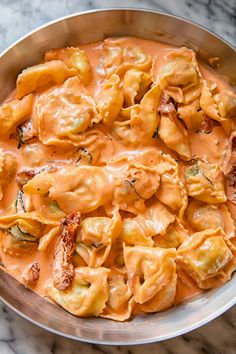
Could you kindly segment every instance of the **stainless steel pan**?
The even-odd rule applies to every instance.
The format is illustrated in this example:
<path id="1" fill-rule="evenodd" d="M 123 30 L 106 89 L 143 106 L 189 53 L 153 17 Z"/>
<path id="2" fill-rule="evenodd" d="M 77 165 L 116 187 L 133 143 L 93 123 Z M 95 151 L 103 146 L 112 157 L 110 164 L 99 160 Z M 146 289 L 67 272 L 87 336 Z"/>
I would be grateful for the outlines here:
<path id="1" fill-rule="evenodd" d="M 236 81 L 236 72 L 234 63 L 236 62 L 236 53 L 234 48 L 209 31 L 188 21 L 163 13 L 132 9 L 111 9 L 107 10 L 92 11 L 71 15 L 52 22 L 30 33 L 15 43 L 0 55 L 0 99 L 3 100 L 9 93 L 15 85 L 16 76 L 23 68 L 38 63 L 42 58 L 43 53 L 50 48 L 82 44 L 100 40 L 110 36 L 121 36 L 125 35 L 141 37 L 160 41 L 179 46 L 184 45 L 192 48 L 198 52 L 200 58 L 206 62 L 211 57 L 219 57 L 221 64 L 219 71 L 231 77 L 232 81 Z M 236 303 L 236 276 L 229 282 L 219 289 L 210 291 L 166 312 L 155 314 L 138 316 L 129 322 L 121 323 L 95 318 L 84 319 L 78 318 L 66 312 L 59 307 L 48 302 L 34 293 L 26 289 L 10 276 L 0 270 L 0 297 L 3 302 L 23 317 L 48 330 L 67 337 L 87 342 L 110 344 L 138 344 L 159 341 L 174 337 L 195 329 L 215 318 L 224 312 Z"/>

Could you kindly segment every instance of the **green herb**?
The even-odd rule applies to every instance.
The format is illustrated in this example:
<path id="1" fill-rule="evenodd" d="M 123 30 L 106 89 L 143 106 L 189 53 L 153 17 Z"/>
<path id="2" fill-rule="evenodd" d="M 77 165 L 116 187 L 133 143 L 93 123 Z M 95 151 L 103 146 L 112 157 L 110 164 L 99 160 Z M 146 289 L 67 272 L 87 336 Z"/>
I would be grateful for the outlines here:
<path id="1" fill-rule="evenodd" d="M 81 147 L 76 151 L 78 152 L 79 150 L 79 154 L 80 153 L 78 158 L 76 162 L 77 165 L 78 163 L 81 159 L 86 158 L 89 165 L 90 164 L 91 166 L 92 162 L 92 156 L 86 148 L 82 147 Z"/>
<path id="2" fill-rule="evenodd" d="M 152 136 L 153 139 L 157 139 L 158 137 L 158 128 L 156 128 Z"/>
<path id="3" fill-rule="evenodd" d="M 135 184 L 136 180 L 134 179 L 131 180 L 125 179 L 125 183 L 127 183 L 133 190 L 140 199 L 144 199 L 137 191 L 135 187 Z"/>
<path id="4" fill-rule="evenodd" d="M 92 244 L 92 246 L 94 246 L 96 248 L 101 248 L 105 245 L 101 242 L 97 242 L 95 240 Z"/>
<path id="5" fill-rule="evenodd" d="M 213 185 L 213 183 L 201 170 L 201 173 L 206 180 L 212 185 Z"/>
<path id="6" fill-rule="evenodd" d="M 24 213 L 26 212 L 23 199 L 23 192 L 24 191 L 20 190 L 17 192 L 17 196 L 15 202 L 16 213 L 20 213 L 24 212 Z"/>
<path id="7" fill-rule="evenodd" d="M 196 133 L 209 134 L 213 131 L 211 130 L 200 130 L 200 129 L 195 132 Z"/>
<path id="8" fill-rule="evenodd" d="M 199 168 L 197 164 L 197 162 L 195 162 L 195 164 L 189 168 L 187 173 L 188 173 L 189 176 L 196 176 L 197 174 L 201 174 L 209 183 L 213 185 L 213 182 L 206 176 L 202 170 L 199 170 Z"/>
<path id="9" fill-rule="evenodd" d="M 7 229 L 7 231 L 11 234 L 13 238 L 19 241 L 21 241 L 35 243 L 39 241 L 32 235 L 28 233 L 23 232 L 18 225 L 14 225 L 16 226 L 11 227 L 11 229 Z"/>
<path id="10" fill-rule="evenodd" d="M 188 175 L 190 176 L 194 176 L 198 174 L 199 172 L 198 166 L 196 165 L 191 166 L 188 170 Z"/>
<path id="11" fill-rule="evenodd" d="M 21 125 L 22 126 L 17 127 L 16 132 L 16 136 L 15 134 L 16 139 L 18 142 L 17 150 L 18 148 L 19 150 L 22 146 L 23 145 L 29 144 L 29 141 L 33 138 L 31 137 L 27 139 L 24 138 L 24 134 L 26 133 L 27 129 L 25 126 Z"/>

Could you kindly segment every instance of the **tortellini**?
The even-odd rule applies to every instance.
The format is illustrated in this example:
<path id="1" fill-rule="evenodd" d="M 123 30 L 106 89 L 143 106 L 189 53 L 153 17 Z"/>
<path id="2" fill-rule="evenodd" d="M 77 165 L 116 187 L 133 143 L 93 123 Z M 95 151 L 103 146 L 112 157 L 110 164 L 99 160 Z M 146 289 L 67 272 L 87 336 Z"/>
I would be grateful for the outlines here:
<path id="1" fill-rule="evenodd" d="M 122 220 L 120 215 L 117 209 L 114 209 L 112 218 L 103 216 L 97 217 L 90 217 L 86 218 L 82 221 L 80 229 L 78 233 L 77 233 L 75 250 L 85 262 L 88 266 L 93 267 L 102 266 L 109 254 L 112 244 L 122 231 Z"/>
<path id="2" fill-rule="evenodd" d="M 114 121 L 118 116 L 124 101 L 124 96 L 121 90 L 121 84 L 119 76 L 113 73 L 103 84 L 101 90 L 96 97 L 96 104 L 98 112 L 101 114 L 103 123 L 106 125 L 112 125 Z"/>
<path id="3" fill-rule="evenodd" d="M 57 201 L 61 209 L 67 213 L 77 210 L 83 213 L 89 212 L 96 209 L 107 202 L 111 199 L 114 187 L 112 177 L 106 174 L 103 168 L 91 166 L 80 166 L 78 167 L 68 167 L 60 170 L 54 173 L 42 173 L 35 176 L 24 187 L 24 191 L 30 194 L 44 194 L 49 192 L 49 197 L 53 200 Z"/>
<path id="4" fill-rule="evenodd" d="M 17 125 L 18 125 L 28 118 L 30 115 L 32 110 L 33 100 L 33 95 L 30 94 L 25 97 L 21 100 L 14 100 L 6 103 L 1 106 L 0 107 L 0 135 L 3 136 L 5 135 L 8 136 L 13 132 Z"/>
<path id="5" fill-rule="evenodd" d="M 110 290 L 109 298 L 107 302 L 106 306 L 103 312 L 100 316 L 106 318 L 112 319 L 118 321 L 123 321 L 129 319 L 135 304 L 130 287 L 128 285 L 126 280 L 127 276 L 123 271 L 116 268 L 111 268 L 111 272 L 108 278 L 108 282 Z"/>
<path id="6" fill-rule="evenodd" d="M 126 121 L 116 122 L 114 130 L 115 136 L 117 136 L 124 144 L 133 146 L 149 144 L 152 139 L 159 124 L 159 118 L 157 113 L 157 109 L 159 104 L 161 93 L 160 87 L 157 85 L 155 85 L 144 95 L 139 105 L 132 106 L 130 113 L 130 119 Z"/>
<path id="7" fill-rule="evenodd" d="M 10 255 L 15 256 L 21 256 L 21 254 L 29 254 L 36 250 L 39 240 L 42 235 L 44 230 L 47 225 L 53 226 L 57 225 L 57 222 L 49 220 L 43 217 L 37 212 L 28 212 L 20 214 L 2 215 L 0 218 L 1 242 L 1 246 L 4 252 Z"/>
<path id="8" fill-rule="evenodd" d="M 200 201 L 192 200 L 189 204 L 186 213 L 188 222 L 193 229 L 200 231 L 211 228 L 211 229 L 215 229 L 219 227 L 225 231 L 227 238 L 231 238 L 235 236 L 235 228 L 233 220 L 230 214 L 226 205 L 216 205 L 206 204 Z"/>
<path id="9" fill-rule="evenodd" d="M 18 165 L 17 160 L 15 156 L 9 153 L 3 152 L 3 151 L 0 147 L 0 200 L 2 199 L 6 189 L 15 177 Z"/>
<path id="10" fill-rule="evenodd" d="M 220 203 L 224 203 L 227 199 L 225 194 L 224 185 L 223 175 L 218 165 L 216 164 L 207 164 L 201 161 L 197 161 L 195 164 L 187 168 L 185 175 L 187 184 L 186 185 L 188 195 L 203 202 L 215 204 Z"/>
<path id="11" fill-rule="evenodd" d="M 82 242 L 77 242 L 75 246 L 75 250 L 78 256 L 80 257 L 78 265 L 82 265 L 81 261 L 86 265 L 90 267 L 94 267 L 95 268 L 100 267 L 105 263 L 107 258 L 108 258 L 111 248 L 111 242 L 107 245 L 102 244 L 86 244 Z"/>
<path id="12" fill-rule="evenodd" d="M 152 197 L 158 189 L 160 180 L 160 172 L 155 164 L 153 156 L 148 158 L 148 152 L 137 156 L 121 156 L 118 158 L 111 161 L 106 167 L 109 173 L 113 174 L 115 181 L 115 187 L 113 201 L 114 204 L 119 206 L 120 209 L 137 214 L 145 209 L 145 205 L 144 201 Z M 157 159 L 161 162 L 161 156 L 157 152 Z M 160 162 L 160 169 L 164 168 Z"/>
<path id="13" fill-rule="evenodd" d="M 215 95 L 214 97 L 214 101 L 216 102 L 219 112 L 220 116 L 222 117 L 231 118 L 235 118 L 236 116 L 236 95 L 235 93 L 231 91 L 227 91 L 223 90 Z"/>
<path id="14" fill-rule="evenodd" d="M 88 58 L 84 51 L 81 50 L 77 47 L 67 47 L 65 48 L 53 49 L 46 52 L 44 57 L 45 61 L 46 62 L 54 60 L 60 60 L 64 62 L 69 68 L 73 68 L 77 70 L 79 78 L 80 78 L 82 82 L 86 85 L 91 81 L 92 75 L 92 71 L 89 62 Z"/>
<path id="15" fill-rule="evenodd" d="M 234 204 L 236 204 L 236 143 L 236 132 L 234 131 L 231 135 L 228 141 L 227 147 L 222 161 L 222 165 L 221 168 L 223 172 L 226 177 L 226 193 L 228 200 Z"/>
<path id="16" fill-rule="evenodd" d="M 171 209 L 175 210 L 179 210 L 179 215 L 181 219 L 183 218 L 183 214 L 185 210 L 188 203 L 188 199 L 186 190 L 178 175 L 178 167 L 176 163 L 176 168 L 174 172 L 170 173 L 167 172 L 162 175 L 161 174 L 161 179 L 160 186 L 155 194 L 157 199 L 158 199 L 163 203 L 170 207 Z"/>
<path id="17" fill-rule="evenodd" d="M 131 46 L 130 47 L 131 42 L 127 38 L 117 39 L 113 39 L 109 38 L 104 40 L 103 47 L 104 54 L 101 58 L 100 64 L 97 70 L 101 75 L 108 77 L 114 73 L 122 77 L 128 69 L 136 69 L 141 70 L 146 72 L 150 70 L 152 64 L 152 60 L 150 56 L 143 52 L 140 48 Z"/>
<path id="18" fill-rule="evenodd" d="M 177 220 L 175 222 L 170 224 L 166 230 L 166 233 L 163 235 L 159 235 L 153 238 L 155 247 L 170 248 L 178 248 L 189 235 L 189 233 L 180 222 L 181 221 Z"/>
<path id="19" fill-rule="evenodd" d="M 162 235 L 166 233 L 167 228 L 175 219 L 174 215 L 170 213 L 166 207 L 160 202 L 156 201 L 154 204 L 147 208 L 144 212 L 133 218 L 123 218 L 123 228 L 122 232 L 120 236 L 127 244 L 132 245 L 153 246 L 154 244 L 152 237 L 156 235 Z"/>
<path id="20" fill-rule="evenodd" d="M 68 290 L 61 291 L 55 288 L 53 284 L 50 284 L 47 289 L 48 293 L 53 300 L 69 312 L 77 316 L 85 317 L 92 316 L 98 316 L 102 312 L 109 297 L 109 288 L 107 279 L 110 272 L 111 271 L 103 267 L 97 268 L 82 267 L 74 269 L 74 278 L 71 286 Z"/>
<path id="21" fill-rule="evenodd" d="M 31 93 L 42 90 L 51 86 L 61 84 L 68 78 L 76 75 L 77 71 L 74 69 L 69 69 L 62 61 L 58 60 L 54 60 L 43 64 L 36 65 L 28 68 L 22 71 L 22 73 L 18 76 L 16 84 L 16 97 L 19 99 Z"/>
<path id="22" fill-rule="evenodd" d="M 216 85 L 212 82 L 209 82 L 205 80 L 203 86 L 201 95 L 200 102 L 201 107 L 205 114 L 214 120 L 218 121 L 222 126 L 228 135 L 235 130 L 235 124 L 232 118 L 236 117 L 236 97 L 235 93 L 228 91 L 224 91 L 214 94 L 214 90 L 216 89 Z"/>
<path id="23" fill-rule="evenodd" d="M 200 108 L 200 101 L 201 100 L 197 99 L 186 105 L 182 104 L 178 105 L 178 109 L 177 111 L 180 117 L 184 122 L 187 128 L 190 132 L 196 132 L 200 129 L 205 117 L 204 116 L 204 112 Z M 206 131 L 207 133 L 210 131 Z"/>
<path id="24" fill-rule="evenodd" d="M 75 156 L 77 165 L 85 164 L 89 165 L 102 166 L 106 165 L 106 161 L 110 159 L 114 151 L 114 147 L 113 143 L 108 134 L 106 134 L 96 129 L 92 129 L 81 134 L 81 139 L 76 151 Z"/>
<path id="25" fill-rule="evenodd" d="M 77 145 L 80 143 L 81 139 L 80 133 L 84 131 L 95 123 L 97 123 L 102 119 L 98 113 L 93 98 L 89 96 L 86 90 L 81 84 L 80 80 L 76 77 L 67 80 L 62 86 L 53 88 L 40 95 L 35 104 L 34 118 L 38 124 L 39 136 L 40 141 L 44 144 L 51 145 L 66 145 L 70 144 Z"/>
<path id="26" fill-rule="evenodd" d="M 135 302 L 142 305 L 141 308 L 148 312 L 160 311 L 172 306 L 174 301 L 176 288 L 176 282 L 177 280 L 175 260 L 176 253 L 175 249 L 165 249 L 156 247 L 154 248 L 150 247 L 136 246 L 134 247 L 125 247 L 124 254 L 125 264 L 127 268 L 128 278 L 129 285 L 134 296 Z"/>
<path id="27" fill-rule="evenodd" d="M 22 241 L 15 238 L 11 235 L 8 231 L 0 230 L 0 245 L 4 253 L 14 257 L 21 257 L 25 255 L 29 255 L 33 253 L 37 248 L 37 244 L 34 242 Z"/>
<path id="28" fill-rule="evenodd" d="M 46 225 L 51 225 L 55 226 L 58 225 L 58 221 L 49 219 L 46 218 L 36 211 L 32 211 L 32 212 L 17 213 L 6 215 L 1 215 L 0 218 L 0 229 L 4 229 L 9 230 L 13 227 L 17 225 L 21 230 L 23 233 L 31 235 L 34 238 L 38 239 L 42 234 L 43 227 Z"/>
<path id="29" fill-rule="evenodd" d="M 228 280 L 231 276 L 231 272 L 227 273 L 227 267 L 234 256 L 232 252 L 233 247 L 232 244 L 224 239 L 225 235 L 221 227 L 216 229 L 209 229 L 194 234 L 185 240 L 179 248 L 177 254 L 177 260 L 179 263 L 186 271 L 197 283 L 200 288 L 207 289 L 221 284 Z"/>
<path id="30" fill-rule="evenodd" d="M 182 159 L 187 160 L 191 159 L 191 154 L 188 141 L 188 135 L 186 130 L 177 117 L 175 108 L 171 101 L 169 95 L 163 95 L 159 108 L 160 116 L 160 124 L 158 130 L 158 134 L 165 144 L 171 149 L 178 153 Z"/>
<path id="31" fill-rule="evenodd" d="M 106 245 L 113 242 L 120 233 L 122 229 L 122 220 L 120 215 L 117 209 L 113 211 L 113 215 L 111 218 L 106 216 L 94 217 L 88 217 L 83 220 L 79 231 L 77 235 L 77 240 L 82 242 L 86 244 L 93 244 L 96 246 L 100 244 Z"/>
<path id="32" fill-rule="evenodd" d="M 196 52 L 190 49 L 170 47 L 163 43 L 128 37 L 124 38 L 108 38 L 103 41 L 80 46 L 50 49 L 44 55 L 40 64 L 23 70 L 17 79 L 15 90 L 10 93 L 0 107 L 0 256 L 2 268 L 26 286 L 62 307 L 73 315 L 83 317 L 94 316 L 117 321 L 131 320 L 135 315 L 166 310 L 203 291 L 223 284 L 230 279 L 236 268 L 236 92 L 221 76 L 197 60 Z"/>
<path id="33" fill-rule="evenodd" d="M 196 99 L 201 93 L 202 84 L 201 83 L 201 75 L 198 66 L 195 53 L 193 51 L 184 47 L 182 48 L 169 50 L 166 52 L 164 57 L 166 62 L 160 67 L 155 68 L 158 65 L 154 65 L 154 77 L 155 82 L 159 82 L 162 89 L 176 101 L 175 102 L 188 104 L 192 101 Z"/>
<path id="34" fill-rule="evenodd" d="M 58 140 L 60 142 L 60 146 L 57 145 L 56 151 L 54 145 L 45 145 L 39 141 L 24 145 L 22 148 L 22 154 L 24 159 L 30 166 L 35 167 L 44 166 L 46 160 L 48 161 L 48 165 L 52 166 L 59 165 L 64 165 L 64 160 L 78 166 L 85 165 L 104 166 L 107 160 L 111 158 L 114 151 L 114 145 L 108 134 L 97 129 L 92 128 L 81 133 L 77 137 L 76 146 L 68 145 L 70 146 L 61 146 L 62 142 Z M 53 160 L 48 160 L 52 157 L 53 155 Z"/>
<path id="35" fill-rule="evenodd" d="M 142 71 L 135 69 L 131 69 L 126 72 L 124 76 L 123 85 L 124 97 L 125 103 L 127 106 L 131 106 L 140 101 L 144 95 L 148 90 L 148 89 L 151 84 L 151 75 Z"/>

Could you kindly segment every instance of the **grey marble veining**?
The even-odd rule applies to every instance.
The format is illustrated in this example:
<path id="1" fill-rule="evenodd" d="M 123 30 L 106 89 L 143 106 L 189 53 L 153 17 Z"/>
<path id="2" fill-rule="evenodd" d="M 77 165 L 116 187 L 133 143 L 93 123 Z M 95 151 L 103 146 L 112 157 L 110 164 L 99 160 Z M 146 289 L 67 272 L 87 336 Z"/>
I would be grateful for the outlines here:
<path id="1" fill-rule="evenodd" d="M 134 347 L 128 346 L 121 347 L 117 346 L 106 346 L 85 344 L 66 339 L 47 332 L 21 318 L 5 306 L 0 305 L 0 354 L 75 354 L 79 353 L 96 354 L 144 354 L 148 353 L 169 354 L 236 354 L 236 306 L 223 315 L 209 324 L 195 331 L 177 338 L 160 343 Z M 88 9 L 125 6 L 146 8 L 164 11 L 192 20 L 214 31 L 232 44 L 236 46 L 236 0 L 131 0 L 127 1 L 115 0 L 0 0 L 0 50 L 4 49 L 25 33 L 48 21 L 67 14 Z"/>

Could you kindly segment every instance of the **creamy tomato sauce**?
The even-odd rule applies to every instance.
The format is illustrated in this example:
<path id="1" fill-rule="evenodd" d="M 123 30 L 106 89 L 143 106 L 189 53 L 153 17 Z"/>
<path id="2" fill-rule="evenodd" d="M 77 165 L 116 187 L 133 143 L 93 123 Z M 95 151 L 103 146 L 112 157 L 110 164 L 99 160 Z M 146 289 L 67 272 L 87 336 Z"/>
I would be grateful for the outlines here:
<path id="1" fill-rule="evenodd" d="M 222 174 L 222 163 L 229 144 L 229 136 L 233 134 L 236 102 L 232 88 L 214 70 L 198 62 L 194 52 L 185 48 L 181 49 L 153 41 L 136 38 L 124 38 L 83 45 L 77 50 L 49 51 L 42 65 L 43 78 L 35 67 L 24 72 L 18 78 L 15 91 L 6 99 L 5 104 L 33 95 L 32 108 L 16 108 L 19 118 L 15 118 L 10 107 L 7 116 L 4 109 L 0 112 L 0 124 L 5 119 L 16 120 L 1 138 L 1 146 L 4 156 L 10 155 L 16 165 L 15 172 L 2 187 L 3 195 L 0 203 L 2 238 L 0 252 L 2 269 L 39 294 L 57 302 L 67 310 L 79 316 L 99 315 L 117 320 L 127 320 L 132 313 L 161 311 L 214 286 L 218 286 L 229 280 L 234 267 L 234 251 L 230 239 L 234 237 L 235 201 L 225 193 L 229 173 Z M 76 210 L 80 215 L 80 223 L 76 230 L 70 256 L 68 272 L 76 268 L 72 277 L 63 289 L 53 288 L 55 259 L 61 251 L 57 249 L 63 233 L 61 223 L 65 216 Z M 39 235 L 33 235 L 20 224 L 17 217 L 10 223 L 6 216 L 16 214 L 22 215 L 22 211 L 15 211 L 17 203 L 23 203 L 24 213 L 38 213 L 34 221 L 41 231 Z M 67 302 L 77 303 L 81 308 L 82 287 L 92 296 L 85 284 L 96 285 L 92 302 L 100 300 L 100 305 L 89 305 L 80 312 Z M 96 272 L 101 272 L 107 293 L 102 295 L 92 273 L 96 267 Z M 29 281 L 31 267 L 34 262 L 40 270 L 32 282 Z M 19 173 L 28 170 L 27 175 L 24 181 Z M 6 174 L 4 162 L 2 168 L 2 180 Z M 207 215 L 208 211 L 213 219 L 208 224 Z M 19 227 L 16 236 L 11 230 L 15 227 Z M 24 234 L 30 234 L 30 239 L 24 241 Z M 62 301 L 63 290 L 68 298 Z M 16 202 L 19 191 L 23 193 Z M 21 251 L 21 241 L 26 248 Z"/>

